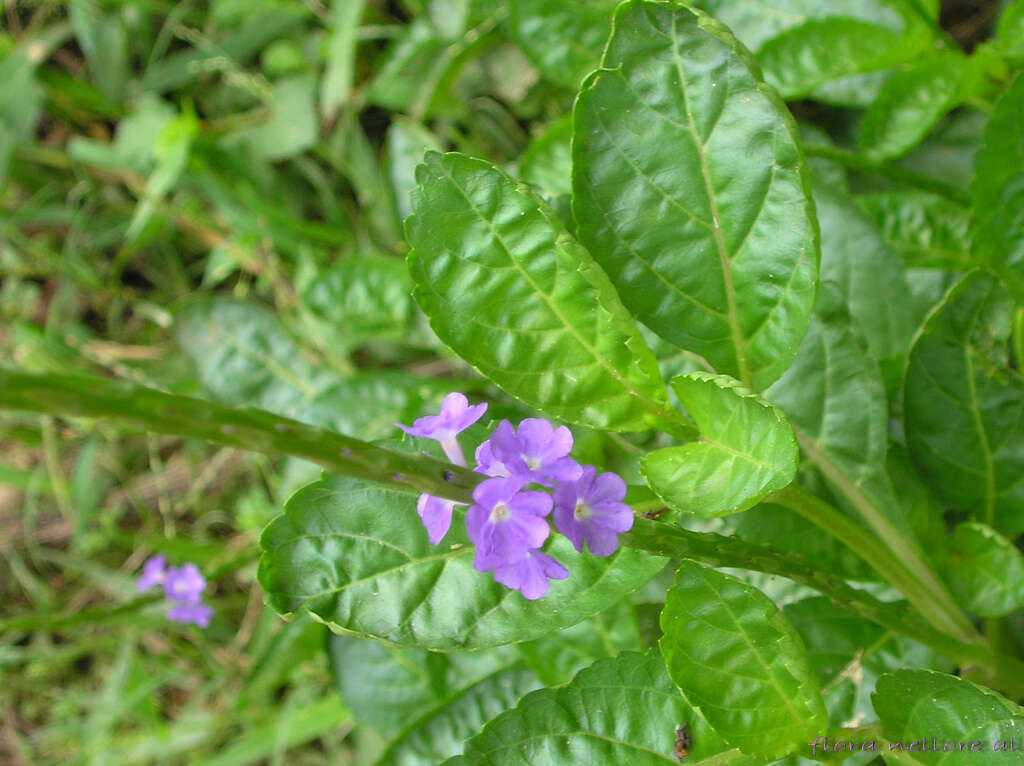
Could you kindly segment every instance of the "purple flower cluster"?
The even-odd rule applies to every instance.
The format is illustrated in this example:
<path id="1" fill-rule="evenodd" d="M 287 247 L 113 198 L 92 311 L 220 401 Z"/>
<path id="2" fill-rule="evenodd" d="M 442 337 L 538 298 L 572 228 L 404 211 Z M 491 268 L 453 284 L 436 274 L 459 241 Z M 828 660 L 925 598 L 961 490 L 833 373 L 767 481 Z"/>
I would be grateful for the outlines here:
<path id="1" fill-rule="evenodd" d="M 206 583 L 195 564 L 186 563 L 179 567 L 168 567 L 164 556 L 159 554 L 150 558 L 144 563 L 142 573 L 137 582 L 137 587 L 140 593 L 162 584 L 165 595 L 171 606 L 166 615 L 169 620 L 181 623 L 191 623 L 203 628 L 208 627 L 214 610 L 209 605 L 202 603 L 201 599 Z"/>
<path id="2" fill-rule="evenodd" d="M 526 599 L 538 599 L 547 593 L 550 579 L 566 579 L 569 571 L 555 559 L 539 550 L 551 534 L 549 515 L 557 528 L 581 553 L 585 542 L 590 553 L 607 557 L 618 549 L 618 534 L 629 530 L 633 523 L 633 511 L 623 503 L 627 488 L 621 477 L 613 473 L 598 474 L 595 467 L 581 466 L 569 456 L 574 444 L 571 432 L 564 426 L 556 428 L 545 419 L 526 418 L 516 428 L 504 419 L 476 450 L 474 471 L 489 476 L 473 490 L 474 503 L 466 513 L 467 535 L 476 547 L 474 566 L 480 572 L 493 571 L 496 581 L 521 592 Z M 470 406 L 464 394 L 452 393 L 445 397 L 439 415 L 417 419 L 411 427 L 395 424 L 409 434 L 438 440 L 452 463 L 467 466 L 456 435 L 480 419 L 486 410 L 486 403 Z M 432 544 L 438 544 L 450 528 L 454 502 L 424 494 L 419 497 L 417 508 Z M 528 488 L 536 484 L 552 492 Z"/>

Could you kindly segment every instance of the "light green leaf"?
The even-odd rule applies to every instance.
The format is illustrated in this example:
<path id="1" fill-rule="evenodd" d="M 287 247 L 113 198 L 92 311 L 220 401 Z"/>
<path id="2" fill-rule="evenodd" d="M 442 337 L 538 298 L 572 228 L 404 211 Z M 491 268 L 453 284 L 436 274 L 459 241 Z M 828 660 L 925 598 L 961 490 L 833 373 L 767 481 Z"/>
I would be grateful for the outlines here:
<path id="1" fill-rule="evenodd" d="M 91 76 L 99 90 L 110 100 L 116 103 L 121 100 L 130 73 L 129 68 L 127 36 L 123 21 L 119 13 L 103 13 L 95 0 L 72 0 L 68 7 L 68 15 L 79 46 L 86 58 Z"/>
<path id="2" fill-rule="evenodd" d="M 398 216 L 402 221 L 412 213 L 411 196 L 416 186 L 415 169 L 421 161 L 426 151 L 442 151 L 443 147 L 436 136 L 419 123 L 396 115 L 392 120 L 387 133 L 388 161 L 388 174 L 395 200 Z"/>
<path id="3" fill-rule="evenodd" d="M 545 78 L 568 89 L 576 90 L 584 77 L 599 66 L 601 53 L 610 32 L 612 12 L 617 4 L 617 0 L 512 0 L 510 7 L 509 25 L 515 40 Z"/>
<path id="4" fill-rule="evenodd" d="M 256 156 L 269 161 L 283 160 L 300 154 L 313 145 L 317 137 L 317 120 L 314 102 L 315 80 L 311 75 L 303 74 L 282 79 L 275 83 L 267 104 L 269 119 L 263 124 L 232 134 L 231 139 L 245 142 Z"/>
<path id="5" fill-rule="evenodd" d="M 329 30 L 326 68 L 320 84 L 320 103 L 322 112 L 326 115 L 332 115 L 344 104 L 348 101 L 350 91 L 353 85 L 357 40 L 356 35 L 365 5 L 365 0 L 332 0 L 329 21 Z"/>
<path id="6" fill-rule="evenodd" d="M 767 596 L 736 579 L 688 560 L 682 560 L 661 616 L 663 637 L 659 643 L 670 676 L 711 725 L 730 744 L 747 753 L 771 759 L 785 756 L 821 734 L 828 722 L 816 675 L 812 671 L 800 636 Z"/>
<path id="7" fill-rule="evenodd" d="M 521 179 L 536 186 L 546 194 L 554 196 L 571 194 L 572 172 L 571 140 L 573 129 L 571 115 L 566 115 L 548 125 L 542 133 L 534 138 L 524 151 L 520 159 L 519 174 Z"/>
<path id="8" fill-rule="evenodd" d="M 157 135 L 153 150 L 154 168 L 147 181 L 145 192 L 136 207 L 125 236 L 129 242 L 136 239 L 154 214 L 157 205 L 173 188 L 186 168 L 192 143 L 199 130 L 199 121 L 192 111 L 185 111 L 165 124 Z"/>
<path id="9" fill-rule="evenodd" d="M 882 240 L 876 227 L 858 208 L 853 198 L 841 191 L 816 184 L 814 196 L 821 228 L 821 279 L 829 281 L 842 295 L 850 314 L 860 328 L 871 352 L 879 359 L 905 354 L 914 330 L 910 301 L 910 290 L 900 261 Z"/>
<path id="10" fill-rule="evenodd" d="M 718 372 L 730 374 L 759 390 L 772 383 L 791 362 L 808 323 L 814 298 L 818 249 L 817 228 L 794 123 L 783 106 L 751 70 L 752 62 L 726 29 L 707 17 L 675 4 L 634 0 L 620 5 L 602 68 L 586 82 L 574 109 L 573 171 L 574 209 L 580 237 L 617 286 L 627 306 L 644 324 L 675 345 L 704 357 Z"/>
<path id="11" fill-rule="evenodd" d="M 807 656 L 820 682 L 831 719 L 834 723 L 847 726 L 875 718 L 870 697 L 881 674 L 904 668 L 938 668 L 953 671 L 952 663 L 940 657 L 931 649 L 886 629 L 836 605 L 830 598 L 816 596 L 785 605 L 783 613 L 800 634 L 807 649 Z"/>
<path id="12" fill-rule="evenodd" d="M 510 394 L 560 420 L 614 430 L 643 430 L 669 416 L 667 398 L 653 357 L 607 278 L 587 253 L 563 228 L 548 207 L 531 191 L 488 163 L 461 155 L 429 153 L 417 172 L 420 185 L 413 198 L 414 215 L 407 220 L 407 236 L 414 249 L 408 256 L 417 300 L 438 336 L 459 355 Z"/>
<path id="13" fill-rule="evenodd" d="M 645 583 L 664 565 L 664 559 L 623 548 L 608 559 L 577 553 L 565 537 L 558 536 L 547 550 L 569 569 L 569 580 L 553 581 L 548 595 L 532 602 L 472 568 L 474 551 L 465 534 L 462 512 L 457 507 L 450 532 L 439 548 L 431 545 L 416 511 L 416 497 L 348 478 L 328 477 L 295 493 L 285 506 L 285 512 L 263 532 L 259 579 L 271 605 L 285 616 L 304 609 L 337 632 L 378 638 L 394 644 L 446 651 L 478 649 L 535 638 L 572 625 L 604 609 Z"/>
<path id="14" fill-rule="evenodd" d="M 674 378 L 671 384 L 684 407 L 691 413 L 702 435 L 700 442 L 660 449 L 645 456 L 641 462 L 641 470 L 647 483 L 668 506 L 676 510 L 703 516 L 726 515 L 750 508 L 771 492 L 787 486 L 794 479 L 799 456 L 793 432 L 781 411 L 765 402 L 734 380 L 724 376 L 696 372 Z"/>
<path id="15" fill-rule="evenodd" d="M 889 764 L 923 764 L 929 766 L 974 766 L 980 763 L 1004 766 L 1020 764 L 1020 756 L 1009 751 L 1011 737 L 1017 749 L 1024 740 L 1024 710 L 993 691 L 954 676 L 923 670 L 899 670 L 881 677 L 872 698 L 885 737 L 892 743 L 900 742 L 904 747 L 886 755 Z M 923 739 L 930 747 L 934 738 L 942 748 L 951 741 L 956 752 L 923 751 L 920 744 Z M 967 743 L 964 751 L 957 750 L 958 743 Z M 912 752 L 908 752 L 915 741 L 919 744 Z"/>
<path id="16" fill-rule="evenodd" d="M 1017 58 L 1024 57 L 1024 0 L 1013 0 L 1005 5 L 1005 9 L 998 20 L 995 37 L 998 48 L 1010 56 Z"/>
<path id="17" fill-rule="evenodd" d="M 809 95 L 822 86 L 840 77 L 886 69 L 914 59 L 931 43 L 926 36 L 902 37 L 886 27 L 850 18 L 826 18 L 809 21 L 788 30 L 766 42 L 758 52 L 758 60 L 762 67 L 766 81 L 776 87 L 785 99 L 795 99 Z"/>
<path id="18" fill-rule="evenodd" d="M 936 268 L 960 270 L 968 266 L 970 245 L 969 228 L 969 210 L 963 206 L 939 196 L 917 191 L 892 191 L 856 196 L 857 202 L 874 222 L 886 244 L 899 254 L 906 266 L 913 268 Z"/>
<path id="19" fill-rule="evenodd" d="M 950 549 L 940 561 L 945 577 L 953 594 L 967 611 L 986 617 L 1000 617 L 1024 606 L 1024 557 L 1013 543 L 988 526 L 977 522 L 965 522 L 957 526 L 950 544 Z"/>
<path id="20" fill-rule="evenodd" d="M 1007 368 L 1006 348 L 1013 305 L 1005 289 L 988 273 L 974 270 L 957 283 L 927 321 L 914 344 L 909 357 L 904 388 L 904 404 L 907 444 L 920 471 L 943 500 L 970 513 L 977 519 L 1013 538 L 1024 530 L 1024 428 L 1019 417 L 1024 406 L 1024 383 L 1016 372 Z"/>
<path id="21" fill-rule="evenodd" d="M 628 764 L 632 766 L 652 766 L 679 765 L 674 753 L 677 726 L 686 724 L 693 743 L 686 763 L 691 766 L 753 766 L 753 760 L 730 748 L 696 708 L 690 705 L 668 678 L 663 660 L 653 651 L 643 654 L 628 652 L 594 663 L 562 688 L 540 690 L 524 697 L 518 706 L 487 723 L 482 732 L 467 742 L 464 756 L 446 762 L 444 766 L 505 766 L 509 764 L 543 764 L 547 766 L 576 766 L 580 764 Z"/>
<path id="22" fill-rule="evenodd" d="M 883 160 L 902 155 L 918 144 L 946 113 L 969 98 L 980 84 L 981 72 L 975 59 L 950 51 L 944 51 L 913 63 L 909 68 L 897 72 L 887 79 L 877 98 L 867 111 L 861 124 L 859 141 L 862 151 L 873 160 Z"/>
<path id="23" fill-rule="evenodd" d="M 1006 281 L 1018 303 L 1024 303 L 1024 175 L 1020 172 L 1024 164 L 1024 76 L 1018 76 L 997 104 L 985 129 L 983 141 L 975 160 L 975 175 L 971 187 L 973 231 L 972 252 L 976 264 L 990 264 Z"/>

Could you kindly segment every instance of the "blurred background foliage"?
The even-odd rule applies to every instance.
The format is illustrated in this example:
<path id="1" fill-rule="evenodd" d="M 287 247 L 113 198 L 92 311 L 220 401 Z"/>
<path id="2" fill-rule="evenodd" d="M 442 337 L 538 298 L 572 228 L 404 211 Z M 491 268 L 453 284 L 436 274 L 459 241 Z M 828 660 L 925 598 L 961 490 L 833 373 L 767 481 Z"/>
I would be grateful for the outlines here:
<path id="1" fill-rule="evenodd" d="M 270 410 L 367 439 L 392 437 L 394 420 L 409 422 L 453 388 L 493 400 L 496 415 L 519 407 L 459 364 L 436 340 L 410 298 L 402 227 L 417 164 L 425 149 L 454 149 L 500 164 L 540 189 L 569 223 L 569 118 L 576 88 L 598 64 L 614 3 L 607 0 L 103 0 L 7 0 L 0 17 L 0 361 L 35 371 L 88 372 Z M 0 764 L 345 764 L 370 762 L 410 713 L 443 697 L 447 665 L 402 683 L 425 686 L 395 718 L 374 719 L 371 693 L 349 685 L 343 705 L 330 664 L 344 658 L 372 668 L 386 649 L 336 641 L 326 654 L 324 629 L 303 619 L 286 625 L 264 606 L 254 579 L 258 535 L 291 491 L 318 474 L 306 464 L 86 423 L 0 413 Z M 890 158 L 909 175 L 857 173 L 819 159 L 816 172 L 842 181 L 859 201 L 818 199 L 824 217 L 857 218 L 866 233 L 843 233 L 835 246 L 889 248 L 911 268 L 904 343 L 965 252 L 966 212 L 954 203 L 965 191 L 986 111 L 1007 74 L 1005 61 L 1024 58 L 1024 5 L 998 2 L 790 2 L 779 13 L 742 0 L 708 0 L 700 4 L 734 28 L 790 100 L 810 142 L 827 146 L 846 168 Z M 208 631 L 171 628 L 153 601 L 136 598 L 133 579 L 143 559 L 155 551 L 202 566 L 218 613 Z M 861 17 L 881 41 L 881 53 L 830 57 L 813 72 L 792 72 L 780 63 L 778 50 L 798 49 L 807 26 L 839 13 Z M 588 661 L 650 638 L 640 608 L 638 627 L 620 623 L 565 639 L 561 650 L 522 647 L 522 660 L 546 683 L 559 683 Z M 889 80 L 966 72 L 939 107 L 894 136 L 891 121 L 872 122 Z M 888 214 L 886 194 L 910 179 L 929 179 L 944 193 L 920 198 L 920 214 L 943 222 L 942 241 L 922 242 Z M 588 462 L 629 466 L 639 447 L 628 439 L 581 433 L 580 450 Z M 651 337 L 665 370 L 691 369 L 694 362 Z"/>

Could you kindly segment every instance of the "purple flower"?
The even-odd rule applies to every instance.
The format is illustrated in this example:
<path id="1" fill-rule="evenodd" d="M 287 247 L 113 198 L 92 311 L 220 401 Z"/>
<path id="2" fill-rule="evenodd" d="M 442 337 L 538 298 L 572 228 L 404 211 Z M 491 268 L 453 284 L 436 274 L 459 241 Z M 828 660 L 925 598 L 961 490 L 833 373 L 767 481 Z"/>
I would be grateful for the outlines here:
<path id="1" fill-rule="evenodd" d="M 477 448 L 475 454 L 475 458 L 477 465 L 474 469 L 475 472 L 481 473 L 493 477 L 508 477 L 511 475 L 507 467 L 500 461 L 495 458 L 492 451 L 489 439 L 480 444 Z"/>
<path id="2" fill-rule="evenodd" d="M 473 491 L 475 504 L 470 507 L 466 515 L 467 534 L 477 549 L 474 565 L 480 572 L 489 571 L 503 564 L 519 560 L 525 552 L 541 546 L 551 532 L 545 517 L 551 512 L 552 499 L 546 492 L 520 491 L 524 482 L 517 478 L 492 478 L 482 482 Z"/>
<path id="3" fill-rule="evenodd" d="M 195 564 L 187 563 L 178 568 L 172 567 L 167 570 L 164 581 L 165 594 L 168 599 L 173 601 L 195 605 L 199 604 L 201 595 L 205 587 L 206 583 Z"/>
<path id="4" fill-rule="evenodd" d="M 618 547 L 618 534 L 632 528 L 634 518 L 632 510 L 622 502 L 626 493 L 626 484 L 616 473 L 598 473 L 594 467 L 586 466 L 578 480 L 559 484 L 553 490 L 555 508 L 553 516 L 557 529 L 570 540 L 578 551 L 582 552 L 584 540 L 591 553 L 600 556 L 610 556 Z"/>
<path id="5" fill-rule="evenodd" d="M 169 620 L 185 624 L 192 623 L 200 627 L 204 628 L 208 627 L 214 610 L 209 606 L 201 603 L 190 603 L 179 601 L 167 612 L 166 616 Z"/>
<path id="6" fill-rule="evenodd" d="M 568 457 L 573 447 L 573 436 L 566 426 L 555 428 L 546 419 L 528 418 L 521 421 L 517 433 L 508 420 L 503 420 L 492 434 L 482 455 L 488 462 L 488 471 L 502 471 L 530 482 L 536 482 L 550 486 L 553 481 L 573 481 L 580 477 L 582 470 L 577 462 Z"/>
<path id="7" fill-rule="evenodd" d="M 465 458 L 455 436 L 470 426 L 482 417 L 487 408 L 487 403 L 470 406 L 466 397 L 462 393 L 454 392 L 448 394 L 443 400 L 439 415 L 422 417 L 416 420 L 411 427 L 396 423 L 395 425 L 411 435 L 434 439 L 440 443 L 450 461 L 461 466 L 466 466 Z"/>
<path id="8" fill-rule="evenodd" d="M 158 554 L 151 557 L 144 563 L 142 573 L 137 582 L 137 588 L 140 592 L 148 590 L 154 586 L 162 584 L 164 582 L 166 571 L 166 558 L 162 555 Z"/>
<path id="9" fill-rule="evenodd" d="M 422 521 L 428 533 L 428 538 L 432 544 L 437 545 L 447 533 L 450 527 L 453 510 L 454 502 L 426 494 L 421 494 L 418 499 L 417 510 Z"/>
<path id="10" fill-rule="evenodd" d="M 532 600 L 539 599 L 547 593 L 549 586 L 549 579 L 566 579 L 569 571 L 555 559 L 537 550 L 528 550 L 518 559 L 506 562 L 496 567 L 494 575 L 496 581 L 510 588 L 520 591 L 525 599 Z"/>

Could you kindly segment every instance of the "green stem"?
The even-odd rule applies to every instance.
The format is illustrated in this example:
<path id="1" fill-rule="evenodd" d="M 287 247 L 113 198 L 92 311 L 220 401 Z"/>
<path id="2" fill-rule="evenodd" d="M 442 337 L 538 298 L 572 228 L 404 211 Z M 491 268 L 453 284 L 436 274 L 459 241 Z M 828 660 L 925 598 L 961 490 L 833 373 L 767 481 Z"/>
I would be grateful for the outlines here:
<path id="1" fill-rule="evenodd" d="M 968 193 L 957 187 L 915 172 L 889 162 L 884 163 L 875 161 L 861 154 L 837 147 L 808 144 L 804 144 L 803 149 L 805 156 L 822 158 L 861 172 L 881 177 L 942 196 L 963 205 L 970 205 L 970 198 Z"/>
<path id="2" fill-rule="evenodd" d="M 902 593 L 927 621 L 941 631 L 962 641 L 979 642 L 981 638 L 970 619 L 955 603 L 944 587 L 938 588 L 921 578 L 904 557 L 893 555 L 892 551 L 830 504 L 809 494 L 795 484 L 768 496 L 765 500 L 786 507 L 832 535 L 860 557 Z M 917 558 L 912 552 L 906 552 L 907 557 Z"/>
<path id="3" fill-rule="evenodd" d="M 199 439 L 245 450 L 300 457 L 319 464 L 328 470 L 384 484 L 409 492 L 424 492 L 464 503 L 472 502 L 471 490 L 483 477 L 468 470 L 423 456 L 400 453 L 255 409 L 232 409 L 194 398 L 172 395 L 137 385 L 88 376 L 39 375 L 0 369 L 0 407 L 59 415 L 98 418 L 152 432 Z"/>

